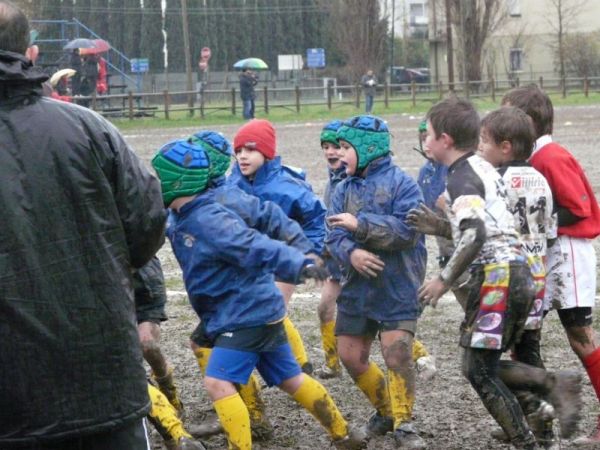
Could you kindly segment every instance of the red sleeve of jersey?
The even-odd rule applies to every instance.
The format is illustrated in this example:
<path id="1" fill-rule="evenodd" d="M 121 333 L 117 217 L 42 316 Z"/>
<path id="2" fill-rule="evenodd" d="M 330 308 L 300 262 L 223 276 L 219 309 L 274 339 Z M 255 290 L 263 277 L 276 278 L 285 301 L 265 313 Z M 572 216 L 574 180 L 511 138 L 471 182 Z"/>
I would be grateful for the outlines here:
<path id="1" fill-rule="evenodd" d="M 575 159 L 566 150 L 558 151 L 543 152 L 546 154 L 534 155 L 537 157 L 532 160 L 532 165 L 544 175 L 550 185 L 554 199 L 555 204 L 561 207 L 567 208 L 570 212 L 578 217 L 585 218 L 591 216 L 591 211 L 590 198 L 587 191 L 585 181 L 585 175 L 582 169 Z"/>

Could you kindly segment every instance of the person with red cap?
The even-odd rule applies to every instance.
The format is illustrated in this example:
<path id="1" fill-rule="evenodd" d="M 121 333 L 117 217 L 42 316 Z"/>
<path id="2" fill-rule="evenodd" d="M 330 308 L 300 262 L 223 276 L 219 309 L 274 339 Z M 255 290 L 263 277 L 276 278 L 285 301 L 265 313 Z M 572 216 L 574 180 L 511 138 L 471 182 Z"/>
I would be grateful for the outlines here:
<path id="1" fill-rule="evenodd" d="M 275 202 L 292 219 L 299 223 L 307 237 L 313 245 L 312 253 L 317 256 L 322 254 L 326 232 L 325 227 L 325 206 L 312 190 L 311 186 L 306 182 L 304 173 L 300 170 L 283 165 L 280 158 L 276 153 L 276 135 L 274 127 L 269 121 L 262 119 L 253 119 L 240 128 L 234 138 L 234 149 L 237 161 L 227 182 L 236 185 L 248 194 L 255 195 L 263 201 Z M 296 359 L 305 373 L 312 373 L 313 368 L 309 360 L 300 334 L 290 319 L 286 316 L 284 323 L 286 333 Z M 294 290 L 294 285 L 277 281 L 276 283 L 282 294 L 287 306 Z"/>

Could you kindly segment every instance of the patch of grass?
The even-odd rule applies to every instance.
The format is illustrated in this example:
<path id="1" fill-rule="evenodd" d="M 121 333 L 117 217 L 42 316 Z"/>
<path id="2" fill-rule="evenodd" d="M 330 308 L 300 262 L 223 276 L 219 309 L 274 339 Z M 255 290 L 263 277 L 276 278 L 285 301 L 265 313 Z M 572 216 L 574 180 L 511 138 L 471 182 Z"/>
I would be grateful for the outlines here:
<path id="1" fill-rule="evenodd" d="M 214 125 L 241 124 L 245 122 L 238 107 L 237 115 L 232 115 L 230 110 L 209 111 L 202 119 L 197 110 L 192 118 L 187 110 L 171 111 L 169 120 L 164 119 L 164 114 L 157 112 L 157 117 L 130 120 L 126 119 L 112 119 L 113 123 L 121 130 L 150 128 L 203 127 Z M 299 113 L 292 107 L 279 107 L 275 105 L 270 106 L 269 114 L 265 114 L 263 106 L 259 101 L 256 106 L 256 117 L 268 119 L 274 123 L 322 121 L 350 117 L 364 112 L 364 103 L 361 98 L 361 108 L 356 108 L 354 104 L 333 104 L 330 111 L 326 105 L 302 105 Z M 424 115 L 433 104 L 439 100 L 435 92 L 419 93 L 416 99 L 416 103 L 413 107 L 410 97 L 395 97 L 390 99 L 388 108 L 385 108 L 383 98 L 377 98 L 374 107 L 374 114 L 384 117 L 393 114 Z M 590 92 L 587 98 L 582 92 L 570 93 L 565 99 L 558 93 L 550 93 L 554 106 L 571 106 L 600 104 L 600 92 Z M 479 111 L 483 112 L 495 109 L 499 106 L 503 94 L 498 91 L 495 103 L 490 96 L 471 99 Z M 177 105 L 178 109 L 184 105 Z"/>
<path id="2" fill-rule="evenodd" d="M 169 278 L 165 278 L 165 285 L 166 289 L 171 290 L 179 290 L 183 289 L 183 283 L 181 278 L 179 277 L 167 277 Z"/>

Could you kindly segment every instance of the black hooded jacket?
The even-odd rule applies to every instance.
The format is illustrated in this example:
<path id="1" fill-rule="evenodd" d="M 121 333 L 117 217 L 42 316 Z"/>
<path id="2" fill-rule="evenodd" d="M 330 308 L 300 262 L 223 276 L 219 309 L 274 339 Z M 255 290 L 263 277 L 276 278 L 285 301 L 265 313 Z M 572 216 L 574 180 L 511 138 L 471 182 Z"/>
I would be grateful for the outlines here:
<path id="1" fill-rule="evenodd" d="M 145 376 L 135 323 L 131 273 L 131 268 L 143 266 L 163 243 L 165 213 L 163 209 L 159 184 L 134 154 L 114 127 L 91 110 L 42 96 L 42 84 L 48 77 L 21 55 L 0 50 L 0 206 L 3 218 L 0 223 L 0 448 L 11 448 L 17 445 L 30 447 L 39 442 L 107 431 L 144 416 L 149 408 Z"/>

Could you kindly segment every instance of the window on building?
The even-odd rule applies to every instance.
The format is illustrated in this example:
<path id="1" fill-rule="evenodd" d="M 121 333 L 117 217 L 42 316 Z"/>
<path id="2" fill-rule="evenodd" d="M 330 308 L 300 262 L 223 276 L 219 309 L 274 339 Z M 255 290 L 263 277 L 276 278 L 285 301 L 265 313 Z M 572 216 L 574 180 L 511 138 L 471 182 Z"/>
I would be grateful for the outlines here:
<path id="1" fill-rule="evenodd" d="M 508 7 L 509 15 L 512 17 L 520 17 L 521 15 L 521 1 L 519 0 L 508 0 Z"/>
<path id="2" fill-rule="evenodd" d="M 425 15 L 424 4 L 422 3 L 411 3 L 409 6 L 409 13 L 411 17 L 421 17 Z"/>
<path id="3" fill-rule="evenodd" d="M 510 49 L 509 57 L 510 61 L 510 68 L 511 72 L 517 72 L 523 70 L 523 49 L 519 48 Z"/>

